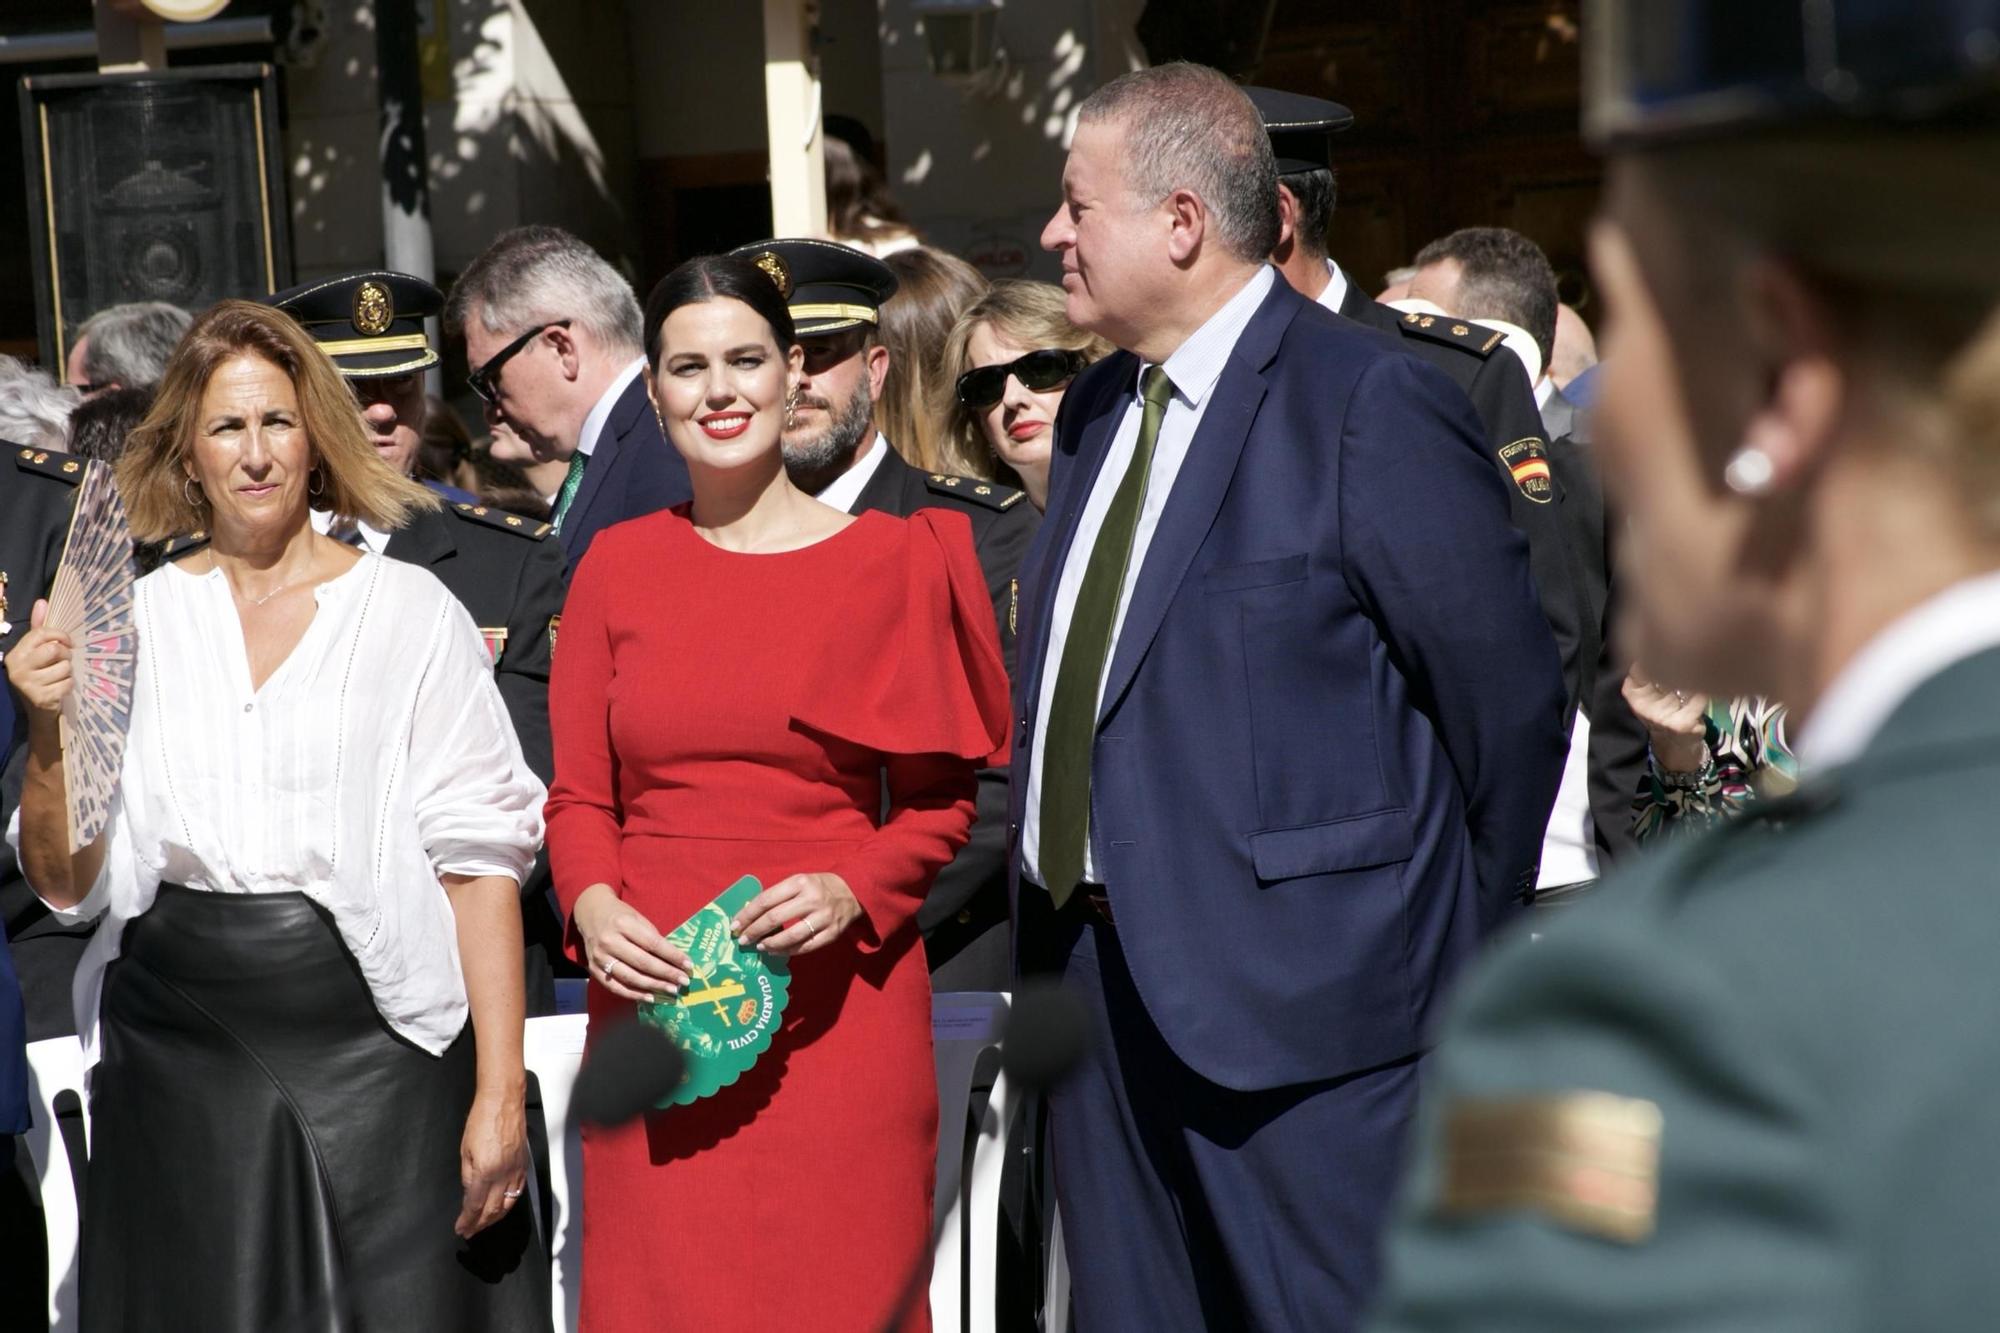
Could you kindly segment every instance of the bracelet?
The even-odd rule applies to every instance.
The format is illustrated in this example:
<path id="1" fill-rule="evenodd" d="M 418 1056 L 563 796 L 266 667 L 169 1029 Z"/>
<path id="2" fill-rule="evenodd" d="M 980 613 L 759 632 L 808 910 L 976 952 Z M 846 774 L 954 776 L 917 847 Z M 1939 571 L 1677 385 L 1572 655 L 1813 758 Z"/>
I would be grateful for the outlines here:
<path id="1" fill-rule="evenodd" d="M 1718 767 L 1712 750 L 1707 752 L 1700 767 L 1692 772 L 1668 770 L 1662 767 L 1649 744 L 1648 751 L 1648 762 L 1654 778 L 1664 788 L 1671 791 L 1700 792 L 1716 780 Z"/>

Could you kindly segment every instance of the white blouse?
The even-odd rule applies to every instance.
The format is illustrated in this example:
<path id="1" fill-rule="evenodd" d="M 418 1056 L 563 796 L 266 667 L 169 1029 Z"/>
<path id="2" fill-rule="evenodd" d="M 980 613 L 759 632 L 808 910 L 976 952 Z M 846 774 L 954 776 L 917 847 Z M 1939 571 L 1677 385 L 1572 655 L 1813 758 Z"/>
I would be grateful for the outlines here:
<path id="1" fill-rule="evenodd" d="M 294 650 L 259 689 L 252 691 L 241 625 L 225 575 L 165 566 L 137 583 L 135 602 L 138 649 L 134 706 L 102 873 L 80 904 L 55 914 L 66 923 L 104 916 L 74 980 L 78 1022 L 90 1058 L 95 1059 L 99 992 L 105 968 L 118 954 L 122 927 L 148 910 L 162 881 L 232 894 L 300 891 L 329 912 L 388 1026 L 426 1051 L 440 1054 L 463 1029 L 468 1012 L 453 915 L 440 875 L 524 877 L 542 841 L 544 788 L 525 764 L 474 621 L 437 579 L 422 568 L 372 555 L 316 589 L 317 613 Z"/>

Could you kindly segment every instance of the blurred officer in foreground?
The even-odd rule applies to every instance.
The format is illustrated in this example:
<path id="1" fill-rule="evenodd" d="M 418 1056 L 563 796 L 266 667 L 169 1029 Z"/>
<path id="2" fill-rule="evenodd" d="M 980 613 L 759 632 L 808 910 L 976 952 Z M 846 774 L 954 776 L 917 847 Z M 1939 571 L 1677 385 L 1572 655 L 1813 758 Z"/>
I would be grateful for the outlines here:
<path id="1" fill-rule="evenodd" d="M 528 765 L 545 784 L 553 774 L 546 691 L 563 595 L 563 552 L 550 524 L 481 505 L 471 496 L 439 483 L 427 482 L 449 501 L 441 510 L 421 511 L 393 534 L 323 511 L 314 512 L 315 527 L 388 557 L 423 566 L 436 575 L 471 614 L 492 657 L 495 677 Z M 406 476 L 414 475 L 427 413 L 424 373 L 440 359 L 426 338 L 424 320 L 439 314 L 445 301 L 436 286 L 410 275 L 376 270 L 306 284 L 269 297 L 269 303 L 290 313 L 326 350 L 358 399 L 365 429 L 382 460 Z M 559 924 L 548 896 L 545 859 L 522 885 L 528 973 L 527 998 L 530 1016 L 554 1012 L 551 960 L 559 956 Z"/>
<path id="2" fill-rule="evenodd" d="M 1553 922 L 1537 946 L 1516 934 L 1462 990 L 1437 1056 L 1376 1328 L 1387 1330 L 1686 1330 L 1770 1333 L 1990 1327 L 2000 1296 L 1991 1239 L 2000 1229 L 2000 989 L 2000 886 L 1992 830 L 2000 741 L 2000 227 L 2000 39 L 1993 5 L 1975 0 L 1844 0 L 1754 6 L 1722 0 L 1604 0 L 1585 19 L 1597 60 L 1587 128 L 1614 156 L 1592 262 L 1612 317 L 1597 422 L 1607 484 L 1632 521 L 1639 658 L 1688 688 L 1784 698 L 1800 713 L 1801 789 L 1714 833 L 1678 845 Z"/>

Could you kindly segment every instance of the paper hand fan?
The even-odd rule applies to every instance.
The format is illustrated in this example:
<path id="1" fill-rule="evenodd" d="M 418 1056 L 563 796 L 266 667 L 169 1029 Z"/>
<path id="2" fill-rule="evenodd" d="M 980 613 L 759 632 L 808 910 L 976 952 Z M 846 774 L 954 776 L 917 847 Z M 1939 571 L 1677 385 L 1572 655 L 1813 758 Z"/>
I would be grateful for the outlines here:
<path id="1" fill-rule="evenodd" d="M 669 943 L 686 953 L 692 965 L 692 980 L 679 996 L 639 1006 L 640 1019 L 663 1030 L 683 1051 L 685 1063 L 680 1086 L 658 1106 L 686 1105 L 736 1082 L 768 1048 L 787 1004 L 790 978 L 788 960 L 736 945 L 729 927 L 736 913 L 763 889 L 757 879 L 746 876 L 666 936 Z"/>
<path id="2" fill-rule="evenodd" d="M 95 839 L 105 826 L 120 771 L 133 700 L 136 643 L 132 591 L 136 576 L 131 533 L 109 467 L 90 463 L 78 494 L 65 550 L 52 585 L 45 627 L 66 634 L 72 641 L 73 688 L 62 704 L 62 736 L 71 846 L 74 852 Z"/>

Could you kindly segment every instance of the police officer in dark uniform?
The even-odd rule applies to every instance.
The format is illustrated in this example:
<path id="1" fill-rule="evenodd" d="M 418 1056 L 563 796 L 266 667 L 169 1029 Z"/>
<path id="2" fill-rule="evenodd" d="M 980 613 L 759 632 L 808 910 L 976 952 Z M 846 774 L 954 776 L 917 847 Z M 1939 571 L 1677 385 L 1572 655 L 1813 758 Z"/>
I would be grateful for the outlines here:
<path id="1" fill-rule="evenodd" d="M 548 715 L 548 677 L 563 597 L 563 554 L 549 523 L 490 508 L 471 498 L 449 499 L 440 511 L 422 511 L 395 533 L 379 533 L 336 515 L 315 515 L 315 522 L 341 538 L 432 571 L 470 612 L 493 659 L 495 677 L 529 767 L 546 783 L 553 768 Z M 415 467 L 426 411 L 424 373 L 440 360 L 425 334 L 425 320 L 441 313 L 444 297 L 434 285 L 407 274 L 371 270 L 305 284 L 268 297 L 268 303 L 288 312 L 313 335 L 344 375 L 360 406 L 365 427 L 383 460 L 409 476 Z M 528 978 L 528 1014 L 554 1013 L 553 961 L 560 957 L 560 923 L 549 896 L 545 857 L 522 887 Z"/>
<path id="2" fill-rule="evenodd" d="M 1589 607 L 1575 552 L 1590 547 L 1588 538 L 1569 531 L 1582 517 L 1567 513 L 1562 479 L 1552 468 L 1540 413 L 1521 361 L 1506 349 L 1501 333 L 1468 320 L 1430 314 L 1400 312 L 1375 301 L 1325 253 L 1325 229 L 1333 215 L 1336 193 L 1331 136 L 1352 127 L 1354 115 L 1348 108 L 1325 99 L 1252 86 L 1244 90 L 1256 106 L 1270 136 L 1279 172 L 1282 231 L 1273 261 L 1297 290 L 1342 316 L 1397 338 L 1406 350 L 1440 369 L 1467 394 L 1485 429 L 1492 460 L 1506 482 L 1512 517 L 1529 540 L 1531 569 L 1563 661 L 1567 696 L 1571 714 L 1594 680 L 1601 640 Z"/>
<path id="3" fill-rule="evenodd" d="M 1023 492 L 994 482 L 922 472 L 908 465 L 876 428 L 872 408 L 891 356 L 877 336 L 880 306 L 896 290 L 896 275 L 880 261 L 849 247 L 821 240 L 781 239 L 740 247 L 735 253 L 757 263 L 784 290 L 805 355 L 805 374 L 783 448 L 793 483 L 849 514 L 878 510 L 905 517 L 928 507 L 954 509 L 970 518 L 978 558 L 988 581 L 1010 683 L 1015 677 L 1018 567 L 1038 526 L 1039 516 Z M 998 768 L 980 773 L 977 818 L 968 843 L 940 873 L 919 915 L 936 991 L 1005 990 L 1010 986 L 1006 846 L 1007 774 Z"/>
<path id="4" fill-rule="evenodd" d="M 1785 6 L 1694 0 L 1598 0 L 1585 16 L 1595 68 L 1585 131 L 1612 156 L 1591 262 L 1612 317 L 1593 443 L 1613 502 L 1632 518 L 1628 589 L 1644 671 L 1680 689 L 1781 698 L 1792 711 L 1801 786 L 1712 832 L 1678 841 L 1548 924 L 1539 943 L 1514 935 L 1468 977 L 1436 1051 L 1375 1329 L 1389 1331 L 1810 1333 L 1991 1328 L 2000 1299 L 1992 1237 L 2000 1231 L 2000 1054 L 1994 980 L 2000 921 L 1993 815 L 2000 774 L 2000 197 L 2000 17 L 1989 0 L 1831 0 Z"/>
<path id="5" fill-rule="evenodd" d="M 95 925 L 65 926 L 55 920 L 25 882 L 10 848 L 0 841 L 0 1046 L 0 1257 L 0 1328 L 44 1327 L 46 1308 L 43 1224 L 32 1165 L 15 1136 L 27 1128 L 27 1091 L 23 1044 L 76 1032 L 70 989 L 76 963 Z M 69 454 L 0 443 L 0 603 L 0 658 L 29 630 L 34 602 L 47 595 L 62 554 L 76 492 L 86 464 Z M 12 818 L 19 800 L 26 756 L 25 718 L 10 688 L 0 683 L 0 738 L 5 742 L 4 769 L 0 769 L 0 826 Z"/>

